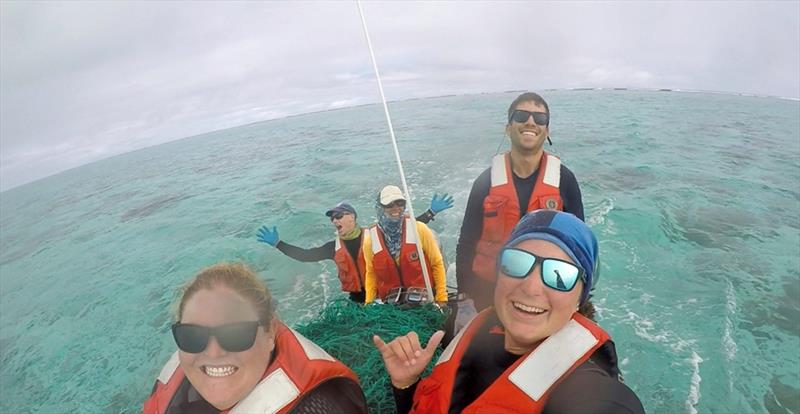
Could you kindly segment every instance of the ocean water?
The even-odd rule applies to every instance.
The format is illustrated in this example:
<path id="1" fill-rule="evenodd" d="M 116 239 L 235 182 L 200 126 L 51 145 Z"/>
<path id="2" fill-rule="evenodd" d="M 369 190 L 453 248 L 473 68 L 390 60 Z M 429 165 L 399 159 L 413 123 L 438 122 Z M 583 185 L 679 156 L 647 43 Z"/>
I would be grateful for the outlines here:
<path id="1" fill-rule="evenodd" d="M 298 263 L 254 239 L 261 224 L 277 225 L 282 240 L 311 248 L 332 239 L 331 227 L 322 212 L 343 199 L 357 207 L 362 225 L 374 220 L 373 198 L 383 185 L 400 183 L 381 106 L 370 105 L 263 122 L 197 136 L 96 162 L 0 194 L 0 412 L 41 413 L 137 413 L 159 370 L 174 348 L 168 329 L 175 289 L 205 266 L 221 261 L 247 261 L 269 284 L 289 325 L 308 320 L 328 301 L 342 296 L 332 262 Z M 552 110 L 552 150 L 576 173 L 582 188 L 587 220 L 600 239 L 602 267 L 595 297 L 601 325 L 614 336 L 627 384 L 639 395 L 649 413 L 800 413 L 800 101 L 715 94 L 618 90 L 614 91 L 544 91 Z M 503 138 L 505 111 L 516 92 L 403 101 L 389 104 L 417 214 L 426 208 L 434 191 L 453 193 L 456 206 L 438 216 L 430 226 L 439 233 L 449 265 L 448 278 L 454 284 L 455 247 L 471 182 L 487 167 Z"/>

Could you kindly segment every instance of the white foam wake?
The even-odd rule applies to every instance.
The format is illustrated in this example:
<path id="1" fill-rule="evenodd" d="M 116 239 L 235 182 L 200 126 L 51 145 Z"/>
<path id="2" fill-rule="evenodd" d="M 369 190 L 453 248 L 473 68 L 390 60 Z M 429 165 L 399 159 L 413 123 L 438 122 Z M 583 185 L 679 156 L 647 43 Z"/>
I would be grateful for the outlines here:
<path id="1" fill-rule="evenodd" d="M 698 414 L 696 407 L 698 403 L 701 395 L 700 390 L 701 377 L 700 374 L 700 364 L 704 361 L 697 353 L 693 351 L 689 362 L 692 366 L 693 369 L 690 384 L 688 396 L 685 404 L 687 412 L 691 414 Z"/>
<path id="2" fill-rule="evenodd" d="M 726 311 L 723 336 L 722 340 L 723 348 L 725 351 L 725 356 L 730 366 L 734 366 L 732 364 L 736 358 L 738 347 L 734 339 L 734 324 L 733 319 L 737 311 L 737 305 L 735 292 L 732 284 L 728 279 L 728 284 L 726 290 Z M 728 372 L 728 384 L 729 392 L 733 393 L 733 372 Z"/>

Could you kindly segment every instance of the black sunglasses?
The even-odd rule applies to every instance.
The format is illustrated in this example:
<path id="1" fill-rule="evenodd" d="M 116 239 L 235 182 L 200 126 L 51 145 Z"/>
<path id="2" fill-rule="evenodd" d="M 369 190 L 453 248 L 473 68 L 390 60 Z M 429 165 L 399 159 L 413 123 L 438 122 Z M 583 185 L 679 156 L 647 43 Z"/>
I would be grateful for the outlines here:
<path id="1" fill-rule="evenodd" d="M 526 123 L 531 116 L 533 117 L 534 121 L 537 125 L 545 126 L 549 125 L 549 114 L 544 112 L 532 112 L 518 109 L 514 110 L 509 118 L 509 123 L 513 122 L 522 123 Z"/>
<path id="2" fill-rule="evenodd" d="M 333 213 L 330 217 L 331 221 L 335 220 L 333 219 L 340 220 L 348 213 L 339 212 L 335 212 L 337 213 Z"/>
<path id="3" fill-rule="evenodd" d="M 404 200 L 396 200 L 386 205 L 381 205 L 385 208 L 399 207 L 403 207 L 403 209 L 406 205 L 406 201 Z"/>
<path id="4" fill-rule="evenodd" d="M 260 321 L 247 321 L 222 325 L 213 328 L 199 325 L 178 323 L 172 324 L 172 331 L 175 342 L 179 349 L 188 353 L 199 353 L 205 350 L 211 336 L 214 336 L 221 347 L 229 352 L 242 352 L 250 349 L 253 345 L 260 325 L 262 325 Z"/>

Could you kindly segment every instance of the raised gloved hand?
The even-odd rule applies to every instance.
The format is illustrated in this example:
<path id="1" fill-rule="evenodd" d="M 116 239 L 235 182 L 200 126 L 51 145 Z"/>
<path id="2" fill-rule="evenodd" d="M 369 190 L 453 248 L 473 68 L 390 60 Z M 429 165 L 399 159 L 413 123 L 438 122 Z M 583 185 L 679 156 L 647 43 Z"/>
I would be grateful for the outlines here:
<path id="1" fill-rule="evenodd" d="M 257 236 L 257 241 L 269 244 L 274 247 L 276 246 L 279 241 L 279 236 L 277 231 L 276 226 L 273 226 L 271 231 L 266 225 L 261 227 L 258 231 Z"/>
<path id="2" fill-rule="evenodd" d="M 435 214 L 447 209 L 453 207 L 453 197 L 446 193 L 440 196 L 436 192 L 431 200 L 430 209 Z"/>

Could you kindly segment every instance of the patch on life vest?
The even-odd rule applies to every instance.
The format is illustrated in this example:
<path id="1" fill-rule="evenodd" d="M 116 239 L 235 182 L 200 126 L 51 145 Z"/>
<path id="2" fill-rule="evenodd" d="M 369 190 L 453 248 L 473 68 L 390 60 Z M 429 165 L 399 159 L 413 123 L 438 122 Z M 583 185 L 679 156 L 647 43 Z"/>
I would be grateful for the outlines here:
<path id="1" fill-rule="evenodd" d="M 409 260 L 414 261 L 420 260 L 419 259 L 418 252 L 414 251 L 410 253 L 409 254 Z"/>
<path id="2" fill-rule="evenodd" d="M 547 209 L 556 209 L 558 204 L 556 200 L 554 198 L 550 198 L 545 201 L 545 205 Z"/>

